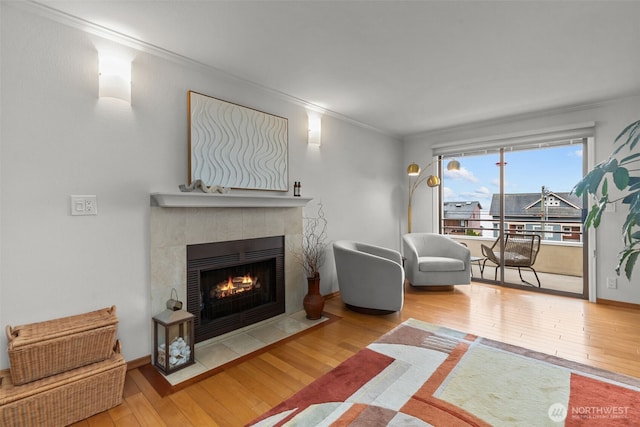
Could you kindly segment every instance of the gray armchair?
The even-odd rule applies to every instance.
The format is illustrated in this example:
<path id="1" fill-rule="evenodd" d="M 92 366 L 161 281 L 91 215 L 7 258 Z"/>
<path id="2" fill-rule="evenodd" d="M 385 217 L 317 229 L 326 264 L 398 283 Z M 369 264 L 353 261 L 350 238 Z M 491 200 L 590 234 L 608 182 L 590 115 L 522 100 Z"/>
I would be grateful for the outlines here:
<path id="1" fill-rule="evenodd" d="M 412 286 L 445 286 L 470 284 L 471 274 L 470 251 L 467 247 L 443 235 L 432 233 L 412 233 L 403 235 L 403 247 L 405 259 L 405 274 Z"/>
<path id="2" fill-rule="evenodd" d="M 354 311 L 370 314 L 383 314 L 402 310 L 404 301 L 404 273 L 401 254 L 397 251 L 364 243 L 345 240 L 333 242 L 335 262 L 340 295 L 346 306 Z"/>

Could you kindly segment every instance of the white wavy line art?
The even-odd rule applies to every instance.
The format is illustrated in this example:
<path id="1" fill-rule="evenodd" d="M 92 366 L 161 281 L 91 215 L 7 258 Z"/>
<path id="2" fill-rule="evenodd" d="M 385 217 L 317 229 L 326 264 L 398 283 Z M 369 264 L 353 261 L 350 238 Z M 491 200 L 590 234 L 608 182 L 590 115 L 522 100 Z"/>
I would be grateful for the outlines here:
<path id="1" fill-rule="evenodd" d="M 288 125 L 287 119 L 264 113 L 193 92 L 189 92 L 190 116 L 191 180 L 200 179 L 209 186 L 215 185 L 234 188 L 288 191 L 288 155 L 287 151 Z"/>

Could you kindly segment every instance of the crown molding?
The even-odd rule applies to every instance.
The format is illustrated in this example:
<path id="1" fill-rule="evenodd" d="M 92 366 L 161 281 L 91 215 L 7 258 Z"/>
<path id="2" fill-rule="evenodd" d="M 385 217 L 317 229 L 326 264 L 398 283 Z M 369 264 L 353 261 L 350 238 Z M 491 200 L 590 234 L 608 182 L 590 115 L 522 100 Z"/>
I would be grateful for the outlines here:
<path id="1" fill-rule="evenodd" d="M 429 130 L 404 136 L 403 142 L 413 141 L 436 137 L 455 132 L 471 130 L 483 127 L 496 126 L 514 122 L 528 120 L 555 115 L 566 114 L 600 108 L 610 103 L 640 95 L 640 90 L 639 92 L 626 95 L 602 99 L 600 100 L 578 104 L 568 105 L 560 107 L 539 110 L 517 114 L 503 116 L 491 119 L 466 123 L 459 125 Z"/>
<path id="2" fill-rule="evenodd" d="M 187 67 L 210 73 L 214 73 L 223 78 L 236 81 L 288 102 L 312 111 L 320 113 L 401 141 L 402 135 L 395 134 L 357 120 L 345 115 L 278 90 L 263 85 L 227 72 L 219 68 L 195 60 L 144 41 L 95 23 L 66 13 L 34 0 L 29 1 L 11 3 L 23 10 L 53 21 L 137 50 Z"/>

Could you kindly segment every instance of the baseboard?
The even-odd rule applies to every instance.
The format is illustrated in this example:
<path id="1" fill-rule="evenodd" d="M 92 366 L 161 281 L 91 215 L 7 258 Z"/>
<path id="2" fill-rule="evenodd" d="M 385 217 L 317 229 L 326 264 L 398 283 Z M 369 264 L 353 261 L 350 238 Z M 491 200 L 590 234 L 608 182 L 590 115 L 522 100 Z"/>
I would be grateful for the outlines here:
<path id="1" fill-rule="evenodd" d="M 597 298 L 596 301 L 597 304 L 609 305 L 618 307 L 627 308 L 638 310 L 640 310 L 640 304 L 631 303 L 618 301 L 614 300 L 610 300 Z"/>
<path id="2" fill-rule="evenodd" d="M 143 357 L 127 362 L 127 370 L 131 370 L 142 367 L 143 366 L 151 364 L 151 355 L 148 355 Z"/>
<path id="3" fill-rule="evenodd" d="M 324 299 L 327 300 L 331 299 L 340 295 L 340 292 L 338 291 L 324 295 Z"/>

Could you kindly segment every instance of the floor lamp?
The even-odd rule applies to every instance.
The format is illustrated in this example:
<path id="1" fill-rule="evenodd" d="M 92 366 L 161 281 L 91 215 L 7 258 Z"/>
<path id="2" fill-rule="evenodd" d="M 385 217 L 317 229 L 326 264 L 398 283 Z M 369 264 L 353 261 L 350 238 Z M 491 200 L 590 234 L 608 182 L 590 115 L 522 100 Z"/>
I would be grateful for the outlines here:
<path id="1" fill-rule="evenodd" d="M 440 185 L 441 181 L 439 177 L 434 175 L 425 176 L 421 177 L 422 173 L 426 170 L 438 160 L 434 160 L 428 164 L 425 168 L 421 169 L 419 165 L 415 163 L 411 163 L 407 168 L 407 173 L 409 177 L 409 187 L 408 210 L 408 233 L 412 233 L 412 198 L 415 191 L 421 183 L 426 181 L 427 187 L 436 187 Z M 447 164 L 447 170 L 460 170 L 460 162 L 454 159 Z"/>

